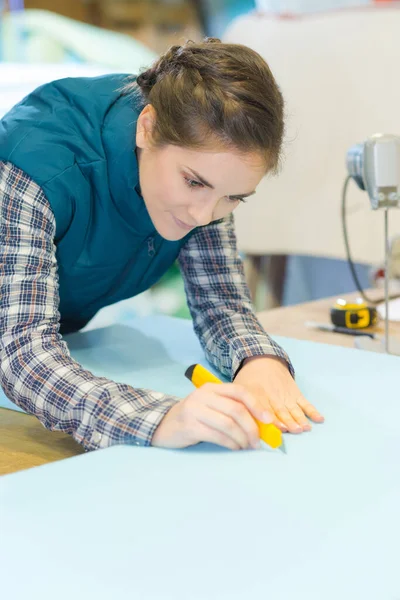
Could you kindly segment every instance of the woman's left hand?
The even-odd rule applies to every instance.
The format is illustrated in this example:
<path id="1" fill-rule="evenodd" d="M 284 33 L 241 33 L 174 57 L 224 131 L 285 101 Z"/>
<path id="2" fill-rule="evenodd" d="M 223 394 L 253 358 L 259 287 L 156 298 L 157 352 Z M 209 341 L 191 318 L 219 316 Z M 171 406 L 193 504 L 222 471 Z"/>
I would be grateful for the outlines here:
<path id="1" fill-rule="evenodd" d="M 247 388 L 252 394 L 258 398 L 266 409 L 272 413 L 275 419 L 274 423 L 282 432 L 299 433 L 312 429 L 309 419 L 320 424 L 325 418 L 318 412 L 316 408 L 305 399 L 289 371 L 287 364 L 283 359 L 267 356 L 259 356 L 245 359 L 242 367 L 235 378 L 235 382 Z"/>

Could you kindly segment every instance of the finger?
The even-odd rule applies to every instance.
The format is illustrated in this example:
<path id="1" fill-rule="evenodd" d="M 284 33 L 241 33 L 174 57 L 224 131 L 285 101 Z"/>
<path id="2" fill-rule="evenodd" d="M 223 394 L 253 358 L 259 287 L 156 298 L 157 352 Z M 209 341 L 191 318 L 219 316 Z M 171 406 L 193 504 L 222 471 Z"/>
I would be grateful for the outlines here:
<path id="1" fill-rule="evenodd" d="M 274 414 L 273 409 L 271 409 L 271 413 L 273 417 L 273 419 L 272 423 L 279 429 L 284 433 L 288 431 L 288 430 L 285 424 L 279 420 L 275 413 Z"/>
<path id="2" fill-rule="evenodd" d="M 293 418 L 287 409 L 288 408 L 278 408 L 274 410 L 277 417 L 287 428 L 290 433 L 302 433 L 302 428 Z"/>
<path id="3" fill-rule="evenodd" d="M 273 421 L 273 417 L 272 413 L 265 410 L 259 400 L 244 387 L 240 385 L 232 383 L 227 384 L 206 384 L 209 388 L 211 390 L 218 395 L 227 397 L 243 403 L 253 416 L 265 423 L 270 423 Z"/>
<path id="4" fill-rule="evenodd" d="M 196 433 L 196 437 L 202 442 L 206 442 L 211 443 L 233 450 L 240 450 L 241 447 L 234 439 L 220 431 L 199 422 L 197 422 Z"/>
<path id="5" fill-rule="evenodd" d="M 307 416 L 312 420 L 315 422 L 320 423 L 324 422 L 324 418 L 315 407 L 302 396 L 298 399 L 298 404 L 305 414 Z"/>
<path id="6" fill-rule="evenodd" d="M 274 425 L 284 433 L 288 432 L 288 429 L 285 424 L 278 420 L 275 415 L 275 418 L 273 422 Z"/>
<path id="7" fill-rule="evenodd" d="M 209 398 L 207 405 L 209 408 L 219 412 L 233 420 L 243 431 L 247 440 L 247 446 L 258 448 L 260 443 L 259 430 L 257 425 L 254 419 L 246 407 L 242 403 L 223 396 L 212 394 Z"/>
<path id="8" fill-rule="evenodd" d="M 204 405 L 204 407 L 200 414 L 197 415 L 197 420 L 204 425 L 221 433 L 225 436 L 230 438 L 242 449 L 248 448 L 250 443 L 249 439 L 246 433 L 233 418 L 219 411 Z"/>
<path id="9" fill-rule="evenodd" d="M 289 411 L 294 421 L 297 422 L 300 427 L 301 427 L 303 431 L 309 431 L 311 430 L 311 426 L 307 418 L 302 410 L 298 405 L 294 405 L 293 407 L 288 407 L 288 411 Z"/>

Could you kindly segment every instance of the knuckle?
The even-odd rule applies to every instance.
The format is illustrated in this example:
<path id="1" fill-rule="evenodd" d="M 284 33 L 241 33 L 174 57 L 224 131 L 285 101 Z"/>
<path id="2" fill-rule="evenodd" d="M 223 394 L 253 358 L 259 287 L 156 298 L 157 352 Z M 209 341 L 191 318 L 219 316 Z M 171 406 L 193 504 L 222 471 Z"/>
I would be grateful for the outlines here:
<path id="1" fill-rule="evenodd" d="M 231 410 L 231 413 L 234 418 L 242 419 L 246 414 L 247 412 L 245 407 L 241 404 L 237 403 L 233 403 Z"/>
<path id="2" fill-rule="evenodd" d="M 289 409 L 292 416 L 296 418 L 300 418 L 305 419 L 303 411 L 297 407 L 294 408 L 290 409 Z"/>
<path id="3" fill-rule="evenodd" d="M 288 412 L 286 410 L 280 409 L 275 410 L 276 414 L 280 420 L 290 420 L 290 416 Z"/>
<path id="4" fill-rule="evenodd" d="M 244 388 L 242 393 L 237 395 L 236 399 L 242 413 L 255 408 L 257 404 L 256 398 L 252 393 L 245 389 Z"/>
<path id="5" fill-rule="evenodd" d="M 221 446 L 234 450 L 238 449 L 238 444 L 232 439 L 228 437 L 223 434 L 218 434 L 216 439 L 216 443 L 217 443 Z"/>
<path id="6" fill-rule="evenodd" d="M 211 391 L 209 387 L 207 387 L 213 385 L 211 384 L 204 384 L 204 385 L 197 389 L 188 396 L 188 400 L 190 399 L 191 403 L 195 403 L 204 402 L 209 395 L 212 390 Z"/>
<path id="7" fill-rule="evenodd" d="M 240 445 L 239 447 L 237 444 L 229 442 L 230 443 L 226 443 L 225 446 L 226 447 L 231 450 L 234 451 L 236 451 L 240 449 Z"/>
<path id="8" fill-rule="evenodd" d="M 213 388 L 215 384 L 213 384 L 209 382 L 208 382 L 204 384 L 198 390 L 199 392 L 203 391 L 208 392 L 212 391 Z"/>
<path id="9" fill-rule="evenodd" d="M 251 436 L 258 437 L 259 433 L 259 428 L 257 424 L 254 420 L 255 419 L 251 419 L 251 423 L 250 423 L 248 428 L 248 432 Z"/>
<path id="10" fill-rule="evenodd" d="M 243 396 L 245 393 L 246 395 L 247 389 L 243 385 L 235 383 L 232 384 L 232 389 L 237 396 Z"/>
<path id="11" fill-rule="evenodd" d="M 237 441 L 230 439 L 228 440 L 229 446 L 232 450 L 238 450 L 242 447 L 240 445 Z"/>
<path id="12" fill-rule="evenodd" d="M 232 419 L 228 417 L 226 420 L 225 428 L 229 433 L 233 433 L 236 429 L 237 427 L 236 423 Z"/>

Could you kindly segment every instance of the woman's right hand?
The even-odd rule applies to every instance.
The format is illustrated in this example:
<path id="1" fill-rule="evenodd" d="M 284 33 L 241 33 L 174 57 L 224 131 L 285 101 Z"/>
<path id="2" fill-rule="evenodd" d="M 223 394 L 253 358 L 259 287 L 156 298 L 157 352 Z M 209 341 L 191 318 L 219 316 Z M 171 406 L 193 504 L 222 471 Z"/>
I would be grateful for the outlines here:
<path id="1" fill-rule="evenodd" d="M 207 442 L 219 445 L 234 450 L 250 448 L 258 448 L 260 444 L 259 431 L 254 418 L 265 423 L 273 422 L 273 416 L 265 410 L 249 391 L 242 386 L 234 383 L 220 384 L 214 384 L 208 383 L 195 390 L 188 396 L 170 409 L 157 428 L 152 439 L 152 446 L 172 448 L 181 448 L 194 445 L 200 442 Z"/>

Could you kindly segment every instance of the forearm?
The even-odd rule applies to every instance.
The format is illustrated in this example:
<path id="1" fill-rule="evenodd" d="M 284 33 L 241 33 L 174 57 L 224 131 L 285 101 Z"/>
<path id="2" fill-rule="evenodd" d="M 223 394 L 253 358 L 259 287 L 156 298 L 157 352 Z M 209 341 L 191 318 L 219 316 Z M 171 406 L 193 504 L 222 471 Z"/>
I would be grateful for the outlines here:
<path id="1" fill-rule="evenodd" d="M 121 443 L 131 443 L 139 445 L 149 445 L 155 430 L 167 412 L 178 400 L 177 398 L 115 382 L 95 376 L 86 370 L 70 357 L 65 343 L 59 337 L 52 324 L 42 325 L 40 332 L 29 328 L 18 334 L 3 333 L 0 360 L 0 383 L 8 397 L 21 408 L 37 417 L 47 429 L 67 432 L 87 450 L 91 450 Z"/>
<path id="2" fill-rule="evenodd" d="M 56 251 L 54 243 L 55 227 L 54 216 L 41 189 L 25 174 L 11 165 L 0 162 L 0 294 L 2 301 L 0 305 L 0 382 L 8 398 L 26 411 L 37 416 L 47 428 L 67 432 L 88 450 L 123 442 L 149 445 L 155 429 L 168 410 L 177 402 L 176 398 L 128 386 L 97 377 L 84 369 L 71 358 L 66 344 L 59 335 L 59 302 Z"/>
<path id="3" fill-rule="evenodd" d="M 198 309 L 197 314 L 201 315 L 194 324 L 195 329 L 200 339 L 207 358 L 217 369 L 228 377 L 233 379 L 245 360 L 259 356 L 268 356 L 282 359 L 286 362 L 290 371 L 294 373 L 290 359 L 282 347 L 273 340 L 265 331 L 251 308 L 247 309 L 244 302 L 236 306 L 215 304 L 204 318 L 204 310 Z"/>
<path id="4" fill-rule="evenodd" d="M 192 315 L 195 330 L 205 351 L 208 360 L 229 378 L 233 378 L 244 359 L 256 356 L 272 356 L 281 358 L 286 361 L 293 374 L 293 369 L 287 354 L 265 331 L 259 322 L 254 312 L 242 264 L 237 249 L 232 216 L 224 221 L 202 229 L 195 233 L 181 251 L 179 258 L 181 270 L 184 278 L 189 307 Z"/>

